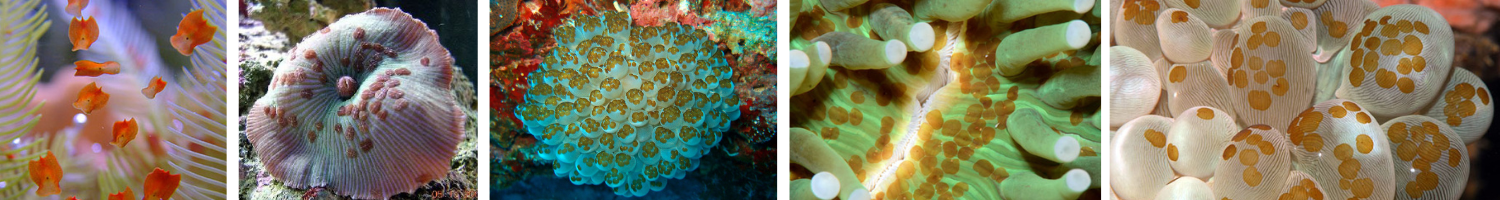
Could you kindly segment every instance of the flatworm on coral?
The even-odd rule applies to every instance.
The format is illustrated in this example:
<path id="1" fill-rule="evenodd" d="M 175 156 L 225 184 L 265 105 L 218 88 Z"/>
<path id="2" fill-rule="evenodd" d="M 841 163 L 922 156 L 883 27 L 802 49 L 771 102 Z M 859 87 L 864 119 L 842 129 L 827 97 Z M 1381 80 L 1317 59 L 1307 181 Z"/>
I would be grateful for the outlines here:
<path id="1" fill-rule="evenodd" d="M 105 74 L 118 74 L 120 71 L 120 65 L 116 62 L 110 61 L 101 63 L 85 60 L 75 61 L 75 76 L 87 76 L 96 77 Z"/>
<path id="2" fill-rule="evenodd" d="M 181 174 L 170 174 L 170 172 L 158 168 L 155 169 L 146 177 L 143 188 L 143 192 L 145 195 L 145 199 L 166 199 L 170 198 L 179 186 L 181 179 Z"/>
<path id="3" fill-rule="evenodd" d="M 69 29 L 69 40 L 74 46 L 72 49 L 73 51 L 86 50 L 98 39 L 99 33 L 99 27 L 93 17 L 89 17 L 86 19 L 75 18 L 70 22 Z"/>
<path id="4" fill-rule="evenodd" d="M 73 106 L 86 114 L 92 113 L 94 111 L 105 106 L 109 99 L 110 95 L 104 91 L 94 83 L 90 83 L 79 90 L 77 101 L 74 102 Z"/>
<path id="5" fill-rule="evenodd" d="M 61 191 L 59 183 L 63 175 L 63 172 L 56 158 L 49 150 L 46 155 L 37 160 L 28 162 L 28 168 L 29 174 L 32 180 L 38 187 L 35 193 L 39 196 L 47 196 L 60 194 Z"/>
<path id="6" fill-rule="evenodd" d="M 203 10 L 199 9 L 188 13 L 179 24 L 177 33 L 170 38 L 172 46 L 180 53 L 184 55 L 189 55 L 193 53 L 195 47 L 209 42 L 214 39 L 214 35 L 218 28 L 217 26 L 207 23 L 203 16 Z"/>
<path id="7" fill-rule="evenodd" d="M 139 131 L 139 127 L 135 119 L 131 117 L 131 119 L 119 121 L 115 122 L 113 129 L 113 134 L 114 138 L 111 144 L 122 148 L 135 138 L 136 135 Z"/>
<path id="8" fill-rule="evenodd" d="M 154 99 L 156 95 L 162 91 L 165 88 L 166 82 L 161 79 L 161 77 L 157 76 L 152 79 L 148 84 L 147 88 L 142 88 L 142 94 L 149 98 Z"/>

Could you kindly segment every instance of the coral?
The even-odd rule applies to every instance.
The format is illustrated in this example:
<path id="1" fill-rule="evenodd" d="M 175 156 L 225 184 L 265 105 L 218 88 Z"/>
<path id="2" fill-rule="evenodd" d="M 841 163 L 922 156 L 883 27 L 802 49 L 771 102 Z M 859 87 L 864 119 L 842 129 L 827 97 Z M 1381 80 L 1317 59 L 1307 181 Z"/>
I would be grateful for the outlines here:
<path id="1" fill-rule="evenodd" d="M 812 192 L 821 199 L 831 199 L 836 196 L 842 199 L 869 199 L 869 190 L 859 181 L 861 180 L 850 167 L 849 165 L 839 162 L 841 156 L 825 143 L 809 142 L 800 142 L 792 146 L 789 161 L 807 166 L 809 170 L 819 173 L 813 178 L 814 182 L 825 182 L 825 180 L 818 180 L 822 177 L 833 176 L 833 183 L 821 184 L 814 184 Z M 808 130 L 800 128 L 792 128 L 790 134 L 790 141 L 800 141 L 817 140 L 822 137 Z M 832 191 L 827 191 L 828 188 L 818 189 L 817 185 L 828 185 L 833 184 Z M 795 190 L 791 196 L 799 196 Z M 802 188 L 793 188 L 799 190 Z"/>
<path id="2" fill-rule="evenodd" d="M 748 12 L 733 12 L 723 11 L 709 15 L 707 20 L 713 21 L 702 29 L 713 34 L 709 35 L 719 42 L 726 44 L 733 54 L 759 54 L 769 58 L 776 58 L 775 43 L 775 22 L 774 17 L 768 16 L 758 17 Z M 689 23 L 680 23 L 686 25 Z"/>
<path id="3" fill-rule="evenodd" d="M 519 0 L 492 0 L 489 2 L 491 11 L 490 21 L 491 35 L 498 35 L 500 31 L 509 28 L 517 19 L 518 10 L 521 5 Z"/>
<path id="4" fill-rule="evenodd" d="M 1136 93 L 1140 87 L 1116 84 L 1110 91 L 1126 101 L 1113 101 L 1111 107 L 1126 107 L 1110 115 L 1129 121 L 1116 127 L 1122 138 L 1116 138 L 1115 161 L 1136 173 L 1124 180 L 1114 180 L 1116 198 L 1145 199 L 1172 197 L 1200 191 L 1172 191 L 1162 188 L 1162 180 L 1188 177 L 1215 182 L 1209 192 L 1216 198 L 1243 199 L 1271 199 L 1264 194 L 1281 194 L 1281 199 L 1403 199 L 1458 198 L 1468 177 L 1469 157 L 1464 145 L 1480 141 L 1494 114 L 1487 86 L 1472 72 L 1456 66 L 1455 43 L 1457 36 L 1444 18 L 1452 14 L 1417 5 L 1391 5 L 1385 7 L 1363 0 L 1289 1 L 1214 1 L 1210 2 L 1131 0 L 1121 6 L 1115 31 L 1117 60 L 1133 61 L 1121 68 L 1156 73 L 1157 80 L 1125 80 L 1134 85 L 1162 85 L 1158 98 L 1154 92 Z M 1216 165 L 1182 164 L 1205 158 L 1217 161 Z M 1170 168 L 1158 165 L 1163 155 L 1171 162 Z M 1149 129 L 1171 123 L 1171 130 Z M 1141 109 L 1155 104 L 1154 112 Z M 1484 60 L 1472 60 L 1482 68 Z M 1484 48 L 1481 42 L 1472 48 Z"/>
<path id="5" fill-rule="evenodd" d="M 792 139 L 792 147 L 827 146 L 826 154 L 793 161 L 791 169 L 807 169 L 807 175 L 793 174 L 791 182 L 801 182 L 815 172 L 829 171 L 842 180 L 847 176 L 833 169 L 849 168 L 853 175 L 839 186 L 868 189 L 865 194 L 840 194 L 840 200 L 864 196 L 880 199 L 1073 199 L 1101 187 L 1100 91 L 1084 89 L 1098 88 L 1099 66 L 1098 16 L 1088 14 L 1094 1 L 929 1 L 881 3 L 853 0 L 791 1 L 795 8 L 790 49 L 792 90 L 790 124 L 795 134 L 804 134 L 805 139 Z M 1068 8 L 1036 12 L 1000 24 L 1002 8 L 1019 10 L 1044 7 L 998 7 L 1011 4 L 1018 5 L 1066 4 Z M 966 7 L 971 13 L 933 13 L 960 5 L 979 5 Z M 904 40 L 931 40 L 931 48 L 921 48 Z M 931 31 L 915 30 L 915 21 L 925 22 Z M 801 149 L 793 149 L 791 155 L 812 154 Z M 794 188 L 790 191 L 808 191 L 816 188 Z"/>
<path id="6" fill-rule="evenodd" d="M 1408 172 L 1395 173 L 1396 199 L 1459 198 L 1462 190 L 1446 189 L 1464 187 L 1470 172 L 1470 160 L 1465 158 L 1470 155 L 1464 143 L 1453 130 L 1439 124 L 1444 123 L 1433 118 L 1419 115 L 1410 115 L 1393 119 L 1380 126 L 1390 137 L 1391 156 L 1395 169 L 1408 169 Z"/>
<path id="7" fill-rule="evenodd" d="M 630 5 L 630 16 L 635 25 L 649 27 L 666 25 L 668 22 L 684 25 L 696 27 L 713 23 L 709 19 L 705 19 L 692 11 L 689 5 L 690 1 L 684 0 L 643 0 Z"/>
<path id="8" fill-rule="evenodd" d="M 288 59 L 279 64 L 265 96 L 257 101 L 247 116 L 245 133 L 257 149 L 257 155 L 268 173 L 289 186 L 298 188 L 325 187 L 339 194 L 359 198 L 385 198 L 401 192 L 410 192 L 429 181 L 443 177 L 450 171 L 450 161 L 462 137 L 467 117 L 451 89 L 456 71 L 452 66 L 453 59 L 445 48 L 438 44 L 437 35 L 424 24 L 398 9 L 377 8 L 366 12 L 347 16 L 306 38 L 287 54 Z"/>
<path id="9" fill-rule="evenodd" d="M 729 122 L 739 118 L 739 97 L 733 93 L 732 70 L 703 31 L 680 25 L 645 27 L 630 25 L 628 13 L 605 12 L 600 16 L 574 17 L 574 26 L 558 27 L 553 33 L 559 45 L 543 62 L 539 72 L 529 77 L 530 89 L 517 113 L 527 131 L 541 141 L 539 158 L 556 163 L 555 175 L 567 177 L 575 184 L 605 184 L 613 188 L 615 193 L 624 196 L 641 196 L 664 187 L 668 178 L 681 178 L 699 165 L 697 159 L 719 142 L 719 135 L 729 129 Z"/>
<path id="10" fill-rule="evenodd" d="M 242 10 L 246 9 L 250 12 L 240 12 L 247 18 L 265 22 L 267 29 L 287 35 L 291 42 L 298 43 L 306 36 L 332 23 L 346 15 L 353 14 L 370 9 L 375 4 L 369 0 L 245 0 L 241 6 Z"/>
<path id="11" fill-rule="evenodd" d="M 506 119 L 494 127 L 511 127 L 520 126 L 521 122 L 516 116 L 514 111 L 517 105 L 523 102 L 526 91 L 529 87 L 528 76 L 539 68 L 544 54 L 551 51 L 557 44 L 552 35 L 553 29 L 563 24 L 563 19 L 567 19 L 572 13 L 564 9 L 569 5 L 561 0 L 542 0 L 534 2 L 536 9 L 529 8 L 521 8 L 516 26 L 505 32 L 490 35 L 492 42 L 490 47 L 491 55 L 491 95 L 498 98 L 492 98 L 491 108 L 495 111 L 494 115 L 501 116 Z"/>
<path id="12" fill-rule="evenodd" d="M 987 5 L 994 5 L 991 0 L 950 0 L 948 1 L 918 1 L 913 7 L 913 13 L 915 18 L 925 20 L 964 21 L 979 14 L 981 11 L 985 10 Z M 1002 5 L 995 5 L 1001 8 L 1041 8 L 1045 5 L 1062 4 L 1069 3 L 1066 1 L 1053 1 L 1027 2 L 1032 3 L 1025 6 L 1018 6 L 1004 5 L 1004 1 L 1002 0 Z M 1040 13 L 1020 13 L 1012 11 L 1007 11 L 1007 13 L 1018 13 L 1018 15 L 1026 15 L 1021 17 L 1022 18 L 1033 16 Z M 1085 11 L 1089 9 L 1082 9 L 1079 11 Z M 1022 2 L 1020 1 L 1010 1 L 1013 2 Z"/>

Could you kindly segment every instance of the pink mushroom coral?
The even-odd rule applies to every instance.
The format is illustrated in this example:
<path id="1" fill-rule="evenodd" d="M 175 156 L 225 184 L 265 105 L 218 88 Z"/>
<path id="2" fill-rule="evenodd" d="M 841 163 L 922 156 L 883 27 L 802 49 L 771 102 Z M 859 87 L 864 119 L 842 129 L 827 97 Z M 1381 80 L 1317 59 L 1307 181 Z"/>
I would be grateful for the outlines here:
<path id="1" fill-rule="evenodd" d="M 427 182 L 444 176 L 450 168 L 449 162 L 460 140 L 465 118 L 452 94 L 450 83 L 454 74 L 451 55 L 438 42 L 437 35 L 424 24 L 398 9 L 377 8 L 366 12 L 347 16 L 302 40 L 288 55 L 289 59 L 278 66 L 267 94 L 256 102 L 248 116 L 246 132 L 267 172 L 290 187 L 325 187 L 340 194 L 362 199 L 385 198 L 397 193 L 412 191 Z"/>

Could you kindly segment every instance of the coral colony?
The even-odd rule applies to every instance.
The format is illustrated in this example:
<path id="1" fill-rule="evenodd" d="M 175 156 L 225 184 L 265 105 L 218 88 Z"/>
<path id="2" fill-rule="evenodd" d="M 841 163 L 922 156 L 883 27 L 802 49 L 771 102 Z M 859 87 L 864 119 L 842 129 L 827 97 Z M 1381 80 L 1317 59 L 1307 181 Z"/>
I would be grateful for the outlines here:
<path id="1" fill-rule="evenodd" d="M 190 199 L 222 198 L 224 152 L 223 75 L 224 67 L 222 41 L 223 6 L 218 2 L 202 0 L 190 1 L 194 10 L 181 15 L 176 34 L 169 38 L 151 38 L 140 29 L 138 19 L 111 1 L 70 0 L 49 2 L 65 8 L 64 16 L 70 17 L 67 37 L 73 51 L 80 53 L 72 73 L 59 73 L 39 90 L 35 51 L 38 38 L 49 23 L 46 11 L 34 1 L 0 1 L 0 14 L 11 20 L 0 28 L 13 35 L 0 44 L 9 66 L 4 68 L 4 95 L 14 97 L 3 101 L 7 122 L 0 138 L 8 142 L 0 148 L 7 158 L 0 163 L 8 168 L 0 173 L 0 196 L 15 197 L 81 196 L 106 195 L 113 199 L 136 199 L 136 191 L 142 192 L 145 199 L 183 198 Z M 175 75 L 163 72 L 160 56 L 184 56 L 192 63 Z M 153 44 L 155 40 L 182 41 L 172 47 L 179 53 L 158 55 Z M 67 178 L 71 176 L 91 177 L 86 181 Z M 143 141 L 133 142 L 138 135 L 144 136 Z M 50 106 L 37 100 L 55 101 Z"/>
<path id="2" fill-rule="evenodd" d="M 794 39 L 790 42 L 792 107 L 791 190 L 792 198 L 821 199 L 1076 199 L 1086 190 L 1100 188 L 1099 70 L 1099 2 L 1088 0 L 972 0 L 950 1 L 920 0 L 913 3 L 883 3 L 860 0 L 791 0 Z"/>
<path id="3" fill-rule="evenodd" d="M 643 196 L 649 192 L 662 190 L 668 179 L 680 179 L 699 165 L 698 159 L 719 142 L 720 136 L 740 114 L 740 101 L 733 91 L 732 70 L 704 31 L 676 24 L 647 27 L 632 25 L 628 13 L 604 12 L 597 16 L 574 17 L 574 26 L 559 27 L 552 32 L 559 45 L 544 60 L 540 69 L 529 77 L 530 87 L 516 115 L 523 121 L 526 131 L 541 140 L 539 158 L 556 164 L 555 175 L 569 178 L 573 184 L 604 184 L 614 188 L 614 193 L 624 196 Z"/>
<path id="4" fill-rule="evenodd" d="M 450 168 L 449 164 L 461 139 L 466 117 L 453 96 L 450 85 L 455 76 L 452 56 L 438 42 L 438 36 L 423 23 L 398 9 L 378 8 L 346 16 L 307 37 L 287 54 L 288 60 L 277 67 L 266 96 L 256 102 L 248 117 L 246 131 L 268 173 L 292 188 L 324 187 L 338 194 L 363 199 L 387 198 L 398 193 L 413 191 L 428 182 L 445 176 Z"/>
<path id="5" fill-rule="evenodd" d="M 1487 87 L 1475 74 L 1452 65 L 1454 50 L 1453 30 L 1438 12 L 1419 5 L 1392 5 L 1383 8 L 1368 0 L 1264 1 L 1174 1 L 1128 0 L 1119 4 L 1114 36 L 1119 46 L 1112 47 L 1111 127 L 1114 132 L 1112 195 L 1121 199 L 1185 198 L 1250 199 L 1458 199 L 1470 171 L 1466 144 L 1474 143 L 1486 132 L 1494 112 Z"/>

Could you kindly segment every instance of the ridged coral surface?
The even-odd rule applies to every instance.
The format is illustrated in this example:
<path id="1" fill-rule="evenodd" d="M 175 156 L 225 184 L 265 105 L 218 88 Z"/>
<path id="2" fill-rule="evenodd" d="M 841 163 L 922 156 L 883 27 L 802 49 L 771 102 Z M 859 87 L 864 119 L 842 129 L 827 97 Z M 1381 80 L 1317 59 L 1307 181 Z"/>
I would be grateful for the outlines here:
<path id="1" fill-rule="evenodd" d="M 681 178 L 699 165 L 697 159 L 718 143 L 720 134 L 729 130 L 729 123 L 739 117 L 739 99 L 733 92 L 732 69 L 703 31 L 675 24 L 653 27 L 632 26 L 627 13 L 606 12 L 598 16 L 582 16 L 574 19 L 574 26 L 560 27 L 553 31 L 559 45 L 545 60 L 538 72 L 529 77 L 530 88 L 517 114 L 528 132 L 540 139 L 541 159 L 555 163 L 555 175 L 567 177 L 575 184 L 605 184 L 613 188 L 615 193 L 624 196 L 638 196 L 663 189 L 667 178 Z"/>
<path id="2" fill-rule="evenodd" d="M 246 132 L 267 172 L 290 187 L 323 187 L 354 198 L 386 198 L 398 193 L 411 191 L 448 173 L 450 162 L 461 139 L 465 118 L 449 88 L 454 75 L 451 56 L 438 42 L 437 35 L 424 24 L 398 9 L 377 8 L 363 13 L 347 16 L 306 38 L 288 53 L 288 59 L 278 66 L 266 96 L 257 101 L 249 114 Z"/>

